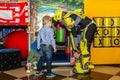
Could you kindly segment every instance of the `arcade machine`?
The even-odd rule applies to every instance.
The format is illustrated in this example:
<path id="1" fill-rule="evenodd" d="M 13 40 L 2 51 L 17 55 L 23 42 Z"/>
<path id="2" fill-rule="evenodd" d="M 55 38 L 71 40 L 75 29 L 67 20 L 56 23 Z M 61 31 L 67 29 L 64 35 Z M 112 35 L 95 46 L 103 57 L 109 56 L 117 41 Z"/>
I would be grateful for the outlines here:
<path id="1" fill-rule="evenodd" d="M 28 54 L 28 35 L 25 29 L 28 27 L 29 21 L 28 4 L 28 2 L 0 2 L 0 25 L 2 33 L 2 37 L 4 48 L 5 49 L 0 49 L 0 70 L 4 70 L 16 68 L 21 66 L 21 58 L 27 58 Z"/>

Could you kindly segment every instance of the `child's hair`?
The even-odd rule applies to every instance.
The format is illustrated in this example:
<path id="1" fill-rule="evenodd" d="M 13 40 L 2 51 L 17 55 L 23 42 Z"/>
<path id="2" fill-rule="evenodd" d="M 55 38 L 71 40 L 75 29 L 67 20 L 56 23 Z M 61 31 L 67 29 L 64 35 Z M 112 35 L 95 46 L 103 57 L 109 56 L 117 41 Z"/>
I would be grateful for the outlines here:
<path id="1" fill-rule="evenodd" d="M 47 15 L 42 18 L 43 24 L 45 24 L 49 22 L 52 22 L 52 18 L 49 16 Z"/>

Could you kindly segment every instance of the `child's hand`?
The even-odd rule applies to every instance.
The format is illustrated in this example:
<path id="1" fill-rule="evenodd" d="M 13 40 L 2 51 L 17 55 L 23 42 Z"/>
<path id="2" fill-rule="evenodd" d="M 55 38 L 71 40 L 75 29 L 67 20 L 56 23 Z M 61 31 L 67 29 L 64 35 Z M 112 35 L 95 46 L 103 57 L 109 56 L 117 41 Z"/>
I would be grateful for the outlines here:
<path id="1" fill-rule="evenodd" d="M 57 52 L 57 50 L 58 49 L 54 48 L 54 52 Z"/>
<path id="2" fill-rule="evenodd" d="M 34 34 L 34 31 L 28 30 L 27 29 L 27 33 L 30 34 Z"/>
<path id="3" fill-rule="evenodd" d="M 38 46 L 37 49 L 40 50 L 40 46 Z"/>
<path id="4" fill-rule="evenodd" d="M 76 52 L 74 52 L 74 56 L 75 58 L 79 58 L 80 57 L 80 53 Z"/>

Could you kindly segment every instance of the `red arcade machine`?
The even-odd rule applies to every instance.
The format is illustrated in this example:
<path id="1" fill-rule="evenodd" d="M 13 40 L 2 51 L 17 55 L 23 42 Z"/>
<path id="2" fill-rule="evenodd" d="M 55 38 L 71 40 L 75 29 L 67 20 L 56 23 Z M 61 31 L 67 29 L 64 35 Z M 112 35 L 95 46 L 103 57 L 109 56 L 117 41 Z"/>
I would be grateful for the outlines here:
<path id="1" fill-rule="evenodd" d="M 1 2 L 0 5 L 0 28 L 1 26 L 3 33 L 2 31 L 2 35 L 4 39 L 3 41 L 4 49 L 1 49 L 0 52 L 0 56 L 3 58 L 0 58 L 0 64 L 4 66 L 2 67 L 0 67 L 0 70 L 4 70 L 14 68 L 19 67 L 21 63 L 20 64 L 21 60 L 20 62 L 21 59 L 19 58 L 27 58 L 28 54 L 28 35 L 25 29 L 28 28 L 29 20 L 29 11 L 28 2 L 7 2 L 9 3 L 5 2 Z M 7 57 L 4 56 L 6 53 Z M 6 63 L 3 62 L 7 61 L 6 62 Z M 9 62 L 9 66 L 8 64 Z"/>

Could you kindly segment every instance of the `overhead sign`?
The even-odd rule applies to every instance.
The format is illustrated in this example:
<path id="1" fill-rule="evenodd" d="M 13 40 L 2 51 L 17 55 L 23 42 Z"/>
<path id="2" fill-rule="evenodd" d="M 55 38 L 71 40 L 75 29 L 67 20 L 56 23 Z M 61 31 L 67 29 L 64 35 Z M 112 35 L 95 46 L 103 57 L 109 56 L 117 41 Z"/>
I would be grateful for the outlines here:
<path id="1" fill-rule="evenodd" d="M 29 18 L 28 3 L 27 2 L 23 2 L 13 3 L 5 3 L 1 2 L 0 5 L 0 25 L 22 25 L 27 26 L 29 23 Z"/>

